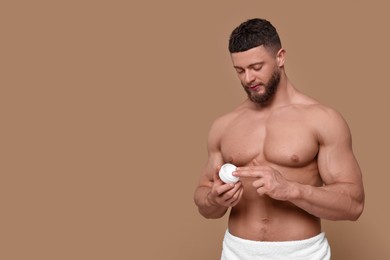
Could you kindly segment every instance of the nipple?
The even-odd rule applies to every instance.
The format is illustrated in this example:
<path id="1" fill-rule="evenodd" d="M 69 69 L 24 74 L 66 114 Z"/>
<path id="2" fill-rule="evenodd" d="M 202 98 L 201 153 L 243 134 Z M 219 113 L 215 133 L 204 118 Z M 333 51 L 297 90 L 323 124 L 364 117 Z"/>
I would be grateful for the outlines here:
<path id="1" fill-rule="evenodd" d="M 299 163 L 299 157 L 298 156 L 294 154 L 294 155 L 291 156 L 291 159 L 292 161 L 297 163 L 298 161 Z"/>

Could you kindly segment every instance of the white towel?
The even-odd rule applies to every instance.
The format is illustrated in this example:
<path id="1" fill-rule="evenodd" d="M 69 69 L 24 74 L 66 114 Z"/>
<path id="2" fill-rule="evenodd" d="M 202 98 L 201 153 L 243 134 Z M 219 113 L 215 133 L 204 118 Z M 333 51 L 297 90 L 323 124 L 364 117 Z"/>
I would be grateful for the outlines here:
<path id="1" fill-rule="evenodd" d="M 293 260 L 329 260 L 331 255 L 330 250 L 330 246 L 323 232 L 318 235 L 309 239 L 293 241 L 272 242 L 264 241 L 255 241 L 243 239 L 232 235 L 227 229 L 224 238 L 221 260 L 253 260 L 257 259 L 274 260 L 280 260 L 284 259 Z"/>

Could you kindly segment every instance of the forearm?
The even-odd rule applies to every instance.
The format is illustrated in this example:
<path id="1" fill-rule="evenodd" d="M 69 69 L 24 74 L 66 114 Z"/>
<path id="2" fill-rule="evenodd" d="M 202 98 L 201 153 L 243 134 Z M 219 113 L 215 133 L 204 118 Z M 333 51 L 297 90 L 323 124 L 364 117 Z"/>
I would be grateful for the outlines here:
<path id="1" fill-rule="evenodd" d="M 224 207 L 216 204 L 212 202 L 209 198 L 209 196 L 211 189 L 210 187 L 200 186 L 199 186 L 195 192 L 194 200 L 196 205 L 198 206 L 198 209 L 201 215 L 207 218 L 213 219 L 220 218 L 227 212 L 228 207 Z"/>
<path id="2" fill-rule="evenodd" d="M 317 217 L 329 220 L 357 220 L 362 212 L 364 204 L 364 195 L 355 184 L 347 183 L 340 183 L 317 187 L 295 183 L 290 201 L 291 202 L 309 213 Z"/>

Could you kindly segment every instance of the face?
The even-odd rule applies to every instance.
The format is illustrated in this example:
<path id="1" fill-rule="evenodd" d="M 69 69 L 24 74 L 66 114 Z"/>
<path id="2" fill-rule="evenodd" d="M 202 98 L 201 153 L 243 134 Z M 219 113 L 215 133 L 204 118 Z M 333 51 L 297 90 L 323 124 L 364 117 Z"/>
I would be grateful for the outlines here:
<path id="1" fill-rule="evenodd" d="M 270 101 L 275 94 L 280 81 L 281 73 L 278 65 L 275 56 L 269 53 L 262 45 L 244 52 L 234 53 L 231 54 L 233 65 L 235 69 L 243 87 L 251 101 L 264 106 Z"/>

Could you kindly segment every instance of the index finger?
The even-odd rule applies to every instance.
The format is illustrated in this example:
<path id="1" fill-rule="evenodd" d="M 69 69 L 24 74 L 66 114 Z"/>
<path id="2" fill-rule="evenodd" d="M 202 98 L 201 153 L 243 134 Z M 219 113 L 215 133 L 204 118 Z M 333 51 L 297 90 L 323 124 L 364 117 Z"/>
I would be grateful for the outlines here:
<path id="1" fill-rule="evenodd" d="M 261 170 L 257 169 L 256 170 L 250 167 L 239 167 L 233 172 L 233 176 L 240 177 L 261 177 L 263 176 Z"/>

